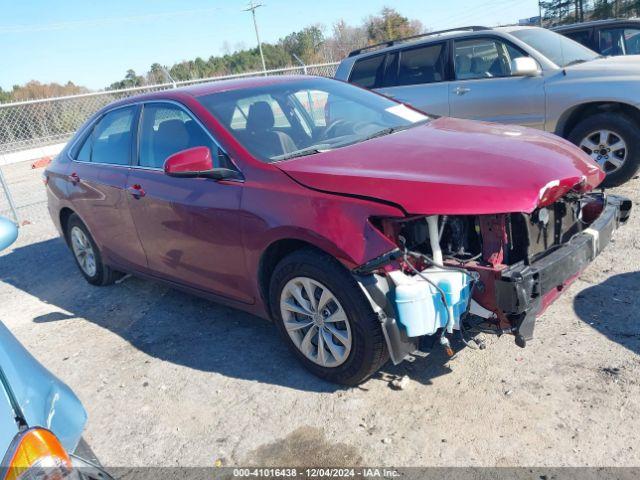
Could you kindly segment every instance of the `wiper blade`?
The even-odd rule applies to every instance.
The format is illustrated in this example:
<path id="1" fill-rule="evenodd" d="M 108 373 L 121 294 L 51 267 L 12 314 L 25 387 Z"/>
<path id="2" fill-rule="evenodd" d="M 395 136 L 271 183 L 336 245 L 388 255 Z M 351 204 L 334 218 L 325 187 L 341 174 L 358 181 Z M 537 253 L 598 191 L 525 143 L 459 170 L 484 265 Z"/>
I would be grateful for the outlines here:
<path id="1" fill-rule="evenodd" d="M 584 63 L 587 61 L 582 59 L 576 59 L 578 60 L 574 60 L 566 64 L 565 67 L 567 67 L 578 64 Z"/>
<path id="2" fill-rule="evenodd" d="M 366 137 L 366 140 L 369 140 L 383 136 L 393 133 L 396 131 L 396 127 L 390 127 L 378 131 Z"/>
<path id="3" fill-rule="evenodd" d="M 411 128 L 427 123 L 430 119 L 426 119 L 417 122 L 406 125 L 386 128 L 375 132 L 365 139 L 368 140 L 376 138 L 394 133 Z"/>
<path id="4" fill-rule="evenodd" d="M 328 151 L 328 149 L 321 149 L 316 147 L 307 148 L 302 150 L 296 151 L 289 154 L 285 154 L 277 156 L 272 158 L 273 161 L 279 161 L 291 159 L 311 155 L 321 153 Z"/>

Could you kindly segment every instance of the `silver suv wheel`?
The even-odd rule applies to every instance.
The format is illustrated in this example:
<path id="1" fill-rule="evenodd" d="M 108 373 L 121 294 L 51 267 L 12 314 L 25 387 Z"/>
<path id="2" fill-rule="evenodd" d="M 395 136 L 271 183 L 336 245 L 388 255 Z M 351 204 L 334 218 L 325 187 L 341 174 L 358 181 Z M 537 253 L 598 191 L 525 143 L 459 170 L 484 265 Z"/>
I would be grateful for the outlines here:
<path id="1" fill-rule="evenodd" d="M 285 329 L 299 351 L 304 354 L 306 358 L 323 367 L 336 367 L 344 363 L 348 358 L 352 345 L 352 337 L 350 323 L 344 310 L 335 295 L 322 283 L 307 277 L 295 277 L 286 283 L 280 295 L 280 309 Z"/>
<path id="2" fill-rule="evenodd" d="M 622 167 L 627 157 L 627 146 L 625 140 L 616 132 L 604 129 L 589 133 L 578 145 L 599 164 L 607 174 L 615 171 Z"/>

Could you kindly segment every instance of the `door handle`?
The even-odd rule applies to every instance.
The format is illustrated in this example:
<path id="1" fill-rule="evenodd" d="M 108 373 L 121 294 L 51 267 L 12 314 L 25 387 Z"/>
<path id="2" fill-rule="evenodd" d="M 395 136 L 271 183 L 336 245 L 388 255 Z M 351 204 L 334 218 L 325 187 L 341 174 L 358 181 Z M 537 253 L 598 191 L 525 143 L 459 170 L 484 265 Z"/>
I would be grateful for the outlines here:
<path id="1" fill-rule="evenodd" d="M 71 183 L 75 185 L 79 183 L 81 179 L 80 178 L 79 176 L 76 172 L 72 172 L 68 177 L 71 182 Z"/>
<path id="2" fill-rule="evenodd" d="M 454 89 L 454 93 L 460 96 L 465 94 L 471 91 L 471 89 L 466 87 L 457 87 Z"/>
<path id="3" fill-rule="evenodd" d="M 146 193 L 140 184 L 134 184 L 134 185 L 127 187 L 127 191 L 135 198 L 138 199 L 145 196 L 147 194 Z"/>

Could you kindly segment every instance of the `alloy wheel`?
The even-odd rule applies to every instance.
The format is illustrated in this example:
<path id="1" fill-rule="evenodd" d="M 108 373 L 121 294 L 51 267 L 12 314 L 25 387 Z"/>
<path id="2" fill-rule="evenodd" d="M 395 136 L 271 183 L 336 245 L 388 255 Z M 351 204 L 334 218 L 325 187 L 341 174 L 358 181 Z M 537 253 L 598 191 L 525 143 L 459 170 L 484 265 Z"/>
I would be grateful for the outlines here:
<path id="1" fill-rule="evenodd" d="M 90 277 L 95 277 L 97 270 L 95 253 L 91 243 L 84 232 L 79 227 L 75 226 L 71 230 L 71 244 L 73 252 L 83 272 Z"/>
<path id="2" fill-rule="evenodd" d="M 613 131 L 604 129 L 592 132 L 586 136 L 580 143 L 580 147 L 596 161 L 603 169 L 608 174 L 620 169 L 623 165 L 627 156 L 627 146 L 625 140 L 618 134 Z"/>
<path id="3" fill-rule="evenodd" d="M 346 362 L 352 347 L 352 337 L 350 323 L 344 310 L 337 298 L 324 284 L 307 277 L 296 277 L 287 282 L 281 293 L 280 300 L 280 310 L 285 329 L 299 351 L 304 354 L 306 358 L 323 367 L 336 367 Z"/>

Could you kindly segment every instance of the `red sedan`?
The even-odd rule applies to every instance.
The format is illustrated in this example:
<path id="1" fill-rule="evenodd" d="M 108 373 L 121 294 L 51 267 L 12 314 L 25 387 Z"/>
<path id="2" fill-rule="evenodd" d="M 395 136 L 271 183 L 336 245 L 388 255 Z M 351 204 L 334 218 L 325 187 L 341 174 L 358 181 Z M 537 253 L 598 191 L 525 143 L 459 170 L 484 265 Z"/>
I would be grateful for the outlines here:
<path id="1" fill-rule="evenodd" d="M 296 356 L 314 373 L 331 381 L 352 385 L 363 381 L 390 358 L 397 364 L 417 350 L 422 337 L 434 335 L 449 353 L 454 334 L 469 342 L 469 329 L 513 334 L 521 347 L 532 337 L 535 318 L 604 247 L 619 224 L 627 219 L 631 206 L 629 200 L 592 191 L 605 175 L 585 153 L 558 137 L 524 128 L 442 118 L 435 119 L 380 95 L 334 80 L 310 77 L 267 77 L 195 86 L 125 99 L 103 108 L 82 127 L 45 172 L 51 217 L 70 247 L 85 279 L 95 285 L 109 285 L 125 272 L 158 280 L 275 321 Z"/>

